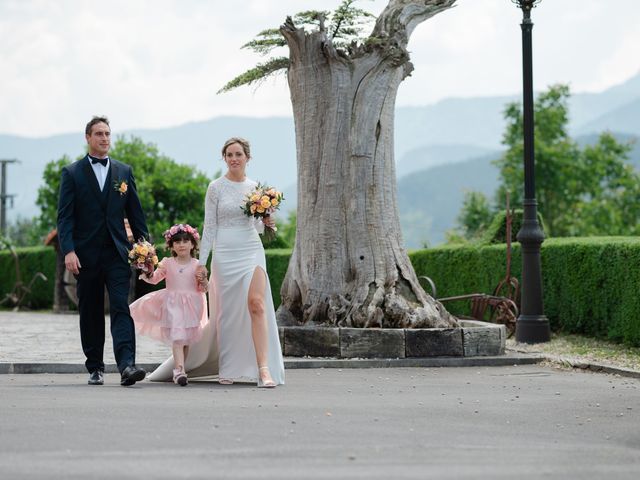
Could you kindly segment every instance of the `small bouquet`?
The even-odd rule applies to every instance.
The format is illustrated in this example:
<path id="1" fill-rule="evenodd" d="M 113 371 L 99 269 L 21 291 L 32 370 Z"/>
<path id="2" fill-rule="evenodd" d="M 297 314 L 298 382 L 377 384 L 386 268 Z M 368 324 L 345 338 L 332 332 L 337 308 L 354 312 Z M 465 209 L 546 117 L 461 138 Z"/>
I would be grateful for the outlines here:
<path id="1" fill-rule="evenodd" d="M 155 268 L 158 263 L 158 258 L 156 252 L 155 247 L 144 239 L 140 239 L 139 241 L 133 244 L 133 248 L 129 251 L 128 256 L 129 263 L 136 269 L 143 271 L 149 278 L 153 273 Z"/>
<path id="2" fill-rule="evenodd" d="M 284 198 L 283 194 L 272 187 L 258 183 L 253 191 L 249 192 L 246 196 L 244 205 L 240 207 L 247 216 L 257 218 L 264 218 L 268 217 L 280 207 L 280 204 Z M 263 236 L 265 241 L 269 242 L 275 239 L 277 228 L 265 226 Z"/>

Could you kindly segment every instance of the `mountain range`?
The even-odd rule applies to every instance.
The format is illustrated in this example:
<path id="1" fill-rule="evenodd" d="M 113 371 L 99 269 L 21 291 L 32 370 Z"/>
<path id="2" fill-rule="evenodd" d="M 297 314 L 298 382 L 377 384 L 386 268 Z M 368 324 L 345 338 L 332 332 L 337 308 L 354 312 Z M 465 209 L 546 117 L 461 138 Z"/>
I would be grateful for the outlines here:
<path id="1" fill-rule="evenodd" d="M 443 240 L 445 231 L 453 227 L 466 189 L 481 191 L 491 197 L 497 184 L 497 171 L 491 162 L 501 154 L 501 139 L 504 128 L 503 112 L 507 103 L 521 100 L 515 96 L 496 96 L 492 97 L 450 98 L 428 106 L 397 108 L 395 122 L 395 152 L 401 221 L 406 245 L 415 249 L 426 243 L 434 245 Z M 287 199 L 282 208 L 295 209 L 296 187 L 295 133 L 292 118 L 219 117 L 168 128 L 119 131 L 116 125 L 112 125 L 114 135 L 137 136 L 148 142 L 155 143 L 161 152 L 180 163 L 192 165 L 209 176 L 223 167 L 220 148 L 224 141 L 231 136 L 241 136 L 251 140 L 253 157 L 248 167 L 248 173 L 254 179 L 268 182 L 283 189 Z M 82 124 L 76 133 L 37 138 L 0 134 L 0 159 L 15 158 L 19 163 L 7 165 L 7 193 L 16 195 L 8 211 L 8 221 L 39 215 L 35 202 L 45 164 L 64 155 L 75 158 L 83 154 L 85 145 Z M 599 93 L 579 93 L 571 96 L 569 132 L 582 143 L 592 143 L 597 137 L 597 133 L 608 130 L 623 140 L 632 140 L 640 136 L 640 73 L 623 83 Z M 636 143 L 631 160 L 640 166 L 640 147 Z"/>

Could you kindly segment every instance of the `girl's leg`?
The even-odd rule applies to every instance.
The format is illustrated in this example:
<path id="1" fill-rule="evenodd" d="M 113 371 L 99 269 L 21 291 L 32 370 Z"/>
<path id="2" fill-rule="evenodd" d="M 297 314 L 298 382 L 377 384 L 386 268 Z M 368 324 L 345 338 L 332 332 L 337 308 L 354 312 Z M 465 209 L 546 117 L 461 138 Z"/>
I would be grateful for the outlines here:
<path id="1" fill-rule="evenodd" d="M 249 287 L 248 298 L 248 307 L 252 322 L 252 334 L 256 355 L 257 364 L 259 368 L 259 378 L 266 384 L 274 384 L 268 368 L 268 329 L 265 312 L 265 307 L 264 292 L 267 284 L 266 279 L 266 273 L 260 267 L 256 267 Z"/>
<path id="2" fill-rule="evenodd" d="M 188 382 L 184 367 L 186 357 L 187 347 L 186 345 L 180 343 L 174 342 L 172 346 L 174 361 L 173 379 L 175 383 L 181 386 L 185 386 Z"/>
<path id="3" fill-rule="evenodd" d="M 185 345 L 178 343 L 174 342 L 172 345 L 172 349 L 174 361 L 174 369 L 179 369 L 184 370 L 185 358 L 185 350 L 184 352 Z"/>

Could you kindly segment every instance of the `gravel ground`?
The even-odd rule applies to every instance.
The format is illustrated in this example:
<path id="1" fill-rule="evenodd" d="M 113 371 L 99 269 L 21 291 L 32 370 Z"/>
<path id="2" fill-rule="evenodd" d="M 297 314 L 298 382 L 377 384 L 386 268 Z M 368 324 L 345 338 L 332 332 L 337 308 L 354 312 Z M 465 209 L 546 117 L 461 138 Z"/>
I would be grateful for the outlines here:
<path id="1" fill-rule="evenodd" d="M 534 345 L 519 343 L 512 339 L 507 340 L 507 348 L 516 352 L 542 353 L 559 359 L 555 363 L 568 366 L 579 363 L 595 363 L 607 366 L 632 370 L 640 372 L 640 348 L 627 346 L 604 340 L 595 339 L 578 335 L 554 334 L 550 342 Z"/>

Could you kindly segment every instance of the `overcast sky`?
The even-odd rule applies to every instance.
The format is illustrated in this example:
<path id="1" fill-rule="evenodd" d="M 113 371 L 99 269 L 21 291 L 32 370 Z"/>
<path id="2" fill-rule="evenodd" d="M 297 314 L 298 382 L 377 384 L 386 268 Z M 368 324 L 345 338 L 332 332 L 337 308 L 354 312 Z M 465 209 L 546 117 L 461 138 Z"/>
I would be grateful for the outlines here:
<path id="1" fill-rule="evenodd" d="M 220 96 L 215 92 L 231 78 L 256 64 L 262 58 L 239 47 L 262 29 L 279 26 L 288 14 L 310 9 L 334 9 L 340 0 L 111 0 L 107 1 L 65 0 L 0 0 L 0 132 L 28 136 L 42 136 L 79 131 L 93 114 L 108 114 L 115 134 L 122 129 L 164 127 L 226 115 L 292 115 L 285 77 L 270 80 L 256 91 L 248 86 Z M 508 0 L 459 0 L 455 7 L 421 24 L 414 32 L 409 45 L 416 71 L 401 85 L 397 101 L 400 106 L 430 104 L 447 97 L 488 96 L 521 92 L 521 11 Z M 543 0 L 533 12 L 534 30 L 534 82 L 536 90 L 558 82 L 569 82 L 574 92 L 599 91 L 626 80 L 640 71 L 640 0 Z M 359 5 L 377 15 L 387 4 L 387 0 L 361 1 Z"/>

